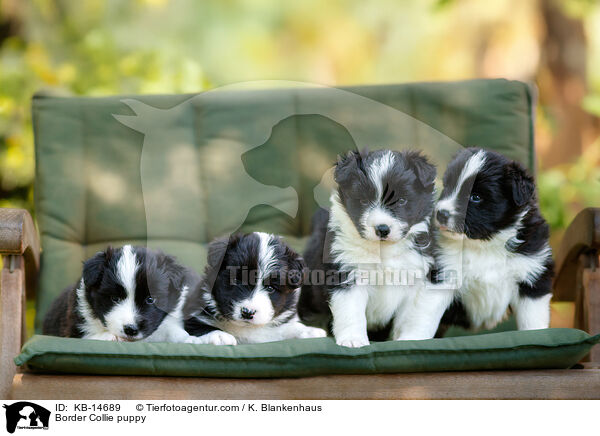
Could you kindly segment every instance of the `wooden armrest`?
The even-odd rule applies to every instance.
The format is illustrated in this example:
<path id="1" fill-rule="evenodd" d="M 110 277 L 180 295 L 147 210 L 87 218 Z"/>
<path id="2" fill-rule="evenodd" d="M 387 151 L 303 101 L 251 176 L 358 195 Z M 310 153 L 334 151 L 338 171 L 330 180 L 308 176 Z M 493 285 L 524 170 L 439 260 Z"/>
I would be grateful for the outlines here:
<path id="1" fill-rule="evenodd" d="M 39 270 L 40 246 L 38 235 L 31 216 L 28 211 L 22 209 L 0 208 L 0 255 L 5 256 L 15 255 L 24 257 L 28 280 L 33 286 Z"/>
<path id="2" fill-rule="evenodd" d="M 30 248 L 38 262 L 40 249 L 38 235 L 29 212 L 23 209 L 0 208 L 0 254 L 5 255 L 22 255 Z"/>
<path id="3" fill-rule="evenodd" d="M 18 209 L 0 208 L 0 255 L 3 259 L 0 277 L 0 398 L 7 398 L 16 368 L 12 359 L 17 355 L 26 336 L 25 310 L 25 302 L 26 292 L 31 296 L 35 290 L 40 262 L 40 247 L 37 232 L 30 214 L 25 210 Z"/>
<path id="4" fill-rule="evenodd" d="M 588 258 L 589 262 L 596 263 L 591 265 L 583 265 L 589 267 L 596 268 L 598 260 L 598 251 L 600 248 L 600 208 L 586 208 L 577 215 L 566 231 L 559 250 L 556 256 L 556 274 L 554 284 L 554 298 L 559 301 L 575 301 L 577 297 L 576 292 L 576 281 L 578 272 L 580 268 L 580 259 L 584 254 Z"/>
<path id="5" fill-rule="evenodd" d="M 568 228 L 556 257 L 556 273 L 553 292 L 555 301 L 573 301 L 575 310 L 574 326 L 591 334 L 600 333 L 600 273 L 599 262 L 600 240 L 600 208 L 587 208 L 578 214 Z M 596 363 L 600 363 L 600 347 L 596 346 L 592 349 L 590 354 L 586 359 Z"/>

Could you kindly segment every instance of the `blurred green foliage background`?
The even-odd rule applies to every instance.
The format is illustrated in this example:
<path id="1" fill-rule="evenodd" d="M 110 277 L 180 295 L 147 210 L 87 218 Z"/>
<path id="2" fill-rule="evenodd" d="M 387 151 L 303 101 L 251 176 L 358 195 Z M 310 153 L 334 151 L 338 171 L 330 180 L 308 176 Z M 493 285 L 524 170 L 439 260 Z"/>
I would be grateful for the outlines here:
<path id="1" fill-rule="evenodd" d="M 204 1 L 154 0 L 116 1 L 88 0 L 0 0 L 0 207 L 23 207 L 33 211 L 34 152 L 30 113 L 31 96 L 40 90 L 63 95 L 89 95 L 198 92 L 217 86 L 244 81 L 270 79 L 294 80 L 329 85 L 396 83 L 409 81 L 456 80 L 478 77 L 502 77 L 538 83 L 540 100 L 536 124 L 539 165 L 538 178 L 541 206 L 557 241 L 566 225 L 583 206 L 600 205 L 600 4 L 594 0 L 486 0 L 436 0 L 324 1 L 208 0 Z"/>

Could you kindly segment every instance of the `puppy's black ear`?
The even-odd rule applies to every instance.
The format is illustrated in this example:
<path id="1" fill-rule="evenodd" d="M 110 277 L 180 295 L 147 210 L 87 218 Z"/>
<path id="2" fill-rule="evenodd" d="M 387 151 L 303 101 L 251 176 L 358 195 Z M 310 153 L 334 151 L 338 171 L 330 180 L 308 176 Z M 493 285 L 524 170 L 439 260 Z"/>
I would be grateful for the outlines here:
<path id="1" fill-rule="evenodd" d="M 114 255 L 114 251 L 112 247 L 108 246 L 105 251 L 98 252 L 91 258 L 84 262 L 82 277 L 86 287 L 97 287 L 101 281 L 106 267 L 108 263 Z"/>
<path id="2" fill-rule="evenodd" d="M 334 179 L 336 183 L 340 184 L 347 180 L 354 171 L 358 170 L 366 174 L 366 170 L 364 166 L 363 155 L 358 150 L 354 150 L 349 152 L 344 156 L 338 156 L 334 172 Z"/>
<path id="3" fill-rule="evenodd" d="M 430 163 L 424 155 L 417 151 L 411 151 L 406 153 L 406 159 L 409 166 L 415 173 L 420 184 L 426 189 L 432 188 L 435 182 L 435 178 L 437 173 L 436 167 Z"/>
<path id="4" fill-rule="evenodd" d="M 228 247 L 236 245 L 239 240 L 240 236 L 235 234 L 228 237 L 224 237 L 218 238 L 214 240 L 210 243 L 208 247 L 207 260 L 207 268 L 219 270 L 226 253 Z"/>
<path id="5" fill-rule="evenodd" d="M 523 166 L 516 162 L 512 162 L 506 165 L 504 170 L 506 179 L 510 189 L 514 203 L 519 207 L 525 205 L 532 197 L 535 191 L 535 183 L 533 178 Z"/>
<path id="6" fill-rule="evenodd" d="M 179 264 L 174 256 L 168 255 L 160 251 L 156 253 L 156 260 L 157 268 L 163 270 L 166 274 L 173 286 L 179 289 L 183 283 L 185 270 L 183 266 Z"/>
<path id="7" fill-rule="evenodd" d="M 288 267 L 287 278 L 287 282 L 290 287 L 294 289 L 301 286 L 304 282 L 304 276 L 306 265 L 303 258 L 297 253 L 293 250 L 286 245 L 285 254 L 287 261 Z"/>
<path id="8" fill-rule="evenodd" d="M 228 248 L 233 248 L 237 246 L 242 238 L 241 234 L 237 233 L 230 236 L 221 237 L 213 240 L 208 246 L 207 261 L 201 286 L 204 290 L 211 293 L 218 288 L 214 287 L 217 277 L 224 266 L 224 259 Z"/>

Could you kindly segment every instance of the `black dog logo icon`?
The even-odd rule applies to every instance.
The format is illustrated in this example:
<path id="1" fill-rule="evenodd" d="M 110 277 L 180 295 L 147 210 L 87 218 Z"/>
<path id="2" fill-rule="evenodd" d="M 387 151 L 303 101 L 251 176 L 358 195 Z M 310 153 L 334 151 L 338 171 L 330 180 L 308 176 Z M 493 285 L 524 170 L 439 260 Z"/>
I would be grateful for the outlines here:
<path id="1" fill-rule="evenodd" d="M 7 405 L 2 405 L 6 410 L 6 428 L 8 432 L 12 434 L 17 427 L 29 429 L 47 429 L 49 424 L 49 420 L 51 412 L 43 407 L 31 402 L 22 401 Z"/>

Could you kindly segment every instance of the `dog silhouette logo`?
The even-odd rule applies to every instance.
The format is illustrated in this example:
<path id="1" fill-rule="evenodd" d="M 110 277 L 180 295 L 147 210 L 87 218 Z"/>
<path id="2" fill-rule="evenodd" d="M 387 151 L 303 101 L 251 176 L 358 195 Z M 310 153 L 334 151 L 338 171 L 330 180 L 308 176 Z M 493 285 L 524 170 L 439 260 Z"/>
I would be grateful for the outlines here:
<path id="1" fill-rule="evenodd" d="M 50 416 L 51 412 L 43 407 L 31 402 L 22 401 L 8 405 L 4 405 L 6 417 L 6 429 L 8 433 L 14 433 L 16 429 L 48 429 Z"/>

